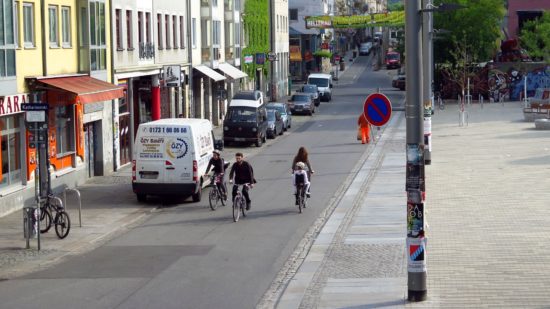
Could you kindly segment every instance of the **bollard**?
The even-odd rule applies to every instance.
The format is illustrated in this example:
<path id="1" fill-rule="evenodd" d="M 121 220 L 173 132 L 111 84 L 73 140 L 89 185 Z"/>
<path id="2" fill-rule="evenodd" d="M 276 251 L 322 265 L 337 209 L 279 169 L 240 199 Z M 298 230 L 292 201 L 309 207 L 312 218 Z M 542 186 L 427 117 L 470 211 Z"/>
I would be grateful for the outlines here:
<path id="1" fill-rule="evenodd" d="M 38 207 L 34 206 L 25 206 L 23 209 L 23 229 L 24 237 L 26 240 L 26 249 L 30 249 L 30 239 L 37 237 L 38 233 Z"/>

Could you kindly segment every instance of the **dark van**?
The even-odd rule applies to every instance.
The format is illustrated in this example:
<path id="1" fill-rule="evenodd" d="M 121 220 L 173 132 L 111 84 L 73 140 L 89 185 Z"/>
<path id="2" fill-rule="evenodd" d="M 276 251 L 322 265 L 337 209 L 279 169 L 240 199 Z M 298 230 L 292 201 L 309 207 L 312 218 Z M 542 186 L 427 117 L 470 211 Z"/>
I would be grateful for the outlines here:
<path id="1" fill-rule="evenodd" d="M 226 116 L 224 120 L 223 135 L 224 143 L 235 142 L 255 143 L 258 148 L 266 141 L 267 130 L 268 124 L 266 108 L 264 102 L 263 92 L 257 91 L 246 91 L 237 93 L 233 98 L 229 104 Z"/>

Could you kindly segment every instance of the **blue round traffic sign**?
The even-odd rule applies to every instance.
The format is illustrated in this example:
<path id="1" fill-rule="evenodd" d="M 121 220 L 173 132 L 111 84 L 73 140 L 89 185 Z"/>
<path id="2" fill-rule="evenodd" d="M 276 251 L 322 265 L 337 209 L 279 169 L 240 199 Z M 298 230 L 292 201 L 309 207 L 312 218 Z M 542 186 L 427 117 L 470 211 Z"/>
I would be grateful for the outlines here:
<path id="1" fill-rule="evenodd" d="M 367 97 L 364 103 L 363 111 L 364 115 L 370 124 L 377 126 L 381 126 L 387 123 L 391 117 L 392 109 L 390 100 L 384 95 L 380 93 L 373 93 Z"/>

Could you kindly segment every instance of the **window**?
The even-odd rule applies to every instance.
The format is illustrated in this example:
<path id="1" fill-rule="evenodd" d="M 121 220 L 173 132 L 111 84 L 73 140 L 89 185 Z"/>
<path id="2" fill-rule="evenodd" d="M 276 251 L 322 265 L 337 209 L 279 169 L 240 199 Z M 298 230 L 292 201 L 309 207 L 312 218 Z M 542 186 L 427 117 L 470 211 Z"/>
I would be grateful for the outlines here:
<path id="1" fill-rule="evenodd" d="M 165 26 L 165 33 L 166 45 L 166 49 L 170 49 L 171 48 L 170 35 L 170 17 L 169 15 L 165 15 L 165 20 L 164 18 Z"/>
<path id="2" fill-rule="evenodd" d="M 62 45 L 64 48 L 68 48 L 72 46 L 71 41 L 71 14 L 70 7 L 63 6 L 61 11 L 62 15 Z"/>
<path id="3" fill-rule="evenodd" d="M 172 16 L 172 26 L 173 42 L 173 46 L 176 50 L 178 47 L 178 43 L 177 26 L 177 16 Z"/>
<path id="4" fill-rule="evenodd" d="M 213 21 L 213 31 L 212 36 L 213 34 L 212 40 L 212 44 L 216 46 L 219 46 L 220 44 L 220 38 L 221 22 L 219 21 Z"/>
<path id="5" fill-rule="evenodd" d="M 132 11 L 130 10 L 126 10 L 126 30 L 127 48 L 128 50 L 132 50 L 134 49 L 133 42 L 133 38 L 132 15 Z"/>
<path id="6" fill-rule="evenodd" d="M 138 11 L 138 43 L 140 46 L 142 45 L 144 41 L 143 30 L 143 13 L 142 11 Z"/>
<path id="7" fill-rule="evenodd" d="M 117 50 L 119 51 L 123 50 L 123 45 L 122 40 L 123 42 L 122 31 L 122 18 L 121 13 L 122 15 L 121 9 L 116 9 L 115 12 L 115 18 L 116 46 Z"/>
<path id="8" fill-rule="evenodd" d="M 22 180 L 21 169 L 21 157 L 24 152 L 22 150 L 22 144 L 20 124 L 21 122 L 21 116 L 17 115 L 9 116 L 0 117 L 0 145 L 1 150 L 0 155 L 0 189 L 13 184 L 21 184 Z"/>
<path id="9" fill-rule="evenodd" d="M 32 48 L 35 46 L 34 21 L 34 3 L 23 3 L 23 7 L 24 29 L 24 46 L 27 48 Z"/>
<path id="10" fill-rule="evenodd" d="M 162 14 L 157 14 L 157 21 L 158 39 L 158 49 L 161 50 L 163 49 L 163 45 L 162 30 L 163 29 L 162 24 Z"/>
<path id="11" fill-rule="evenodd" d="M 192 18 L 192 26 L 191 24 L 192 30 L 192 48 L 196 48 L 196 18 Z"/>
<path id="12" fill-rule="evenodd" d="M 146 42 L 148 43 L 152 43 L 151 36 L 151 13 L 147 12 L 146 13 L 145 29 L 146 37 Z"/>
<path id="13" fill-rule="evenodd" d="M 185 39 L 184 22 L 184 17 L 182 16 L 179 17 L 180 25 L 180 48 L 185 48 Z"/>
<path id="14" fill-rule="evenodd" d="M 59 7 L 50 5 L 48 9 L 49 25 L 49 39 L 50 47 L 59 47 L 59 42 L 58 38 L 59 28 L 58 11 L 58 8 Z"/>
<path id="15" fill-rule="evenodd" d="M 20 42 L 19 29 L 19 24 L 20 18 L 19 13 L 20 15 L 19 5 L 19 1 L 15 1 L 14 3 L 15 19 L 13 26 L 14 34 L 14 43 L 16 47 L 17 47 L 21 46 Z"/>
<path id="16" fill-rule="evenodd" d="M 74 152 L 74 145 L 73 141 L 74 137 L 74 124 L 73 109 L 72 105 L 65 106 L 55 107 L 56 141 L 56 151 L 59 157 Z"/>
<path id="17" fill-rule="evenodd" d="M 298 21 L 296 20 L 298 20 L 298 10 L 296 9 L 289 9 L 289 16 L 290 20 Z"/>
<path id="18" fill-rule="evenodd" d="M 92 71 L 97 70 L 106 70 L 107 55 L 106 40 L 106 36 L 105 3 L 102 1 L 89 1 L 90 15 L 90 68 Z"/>

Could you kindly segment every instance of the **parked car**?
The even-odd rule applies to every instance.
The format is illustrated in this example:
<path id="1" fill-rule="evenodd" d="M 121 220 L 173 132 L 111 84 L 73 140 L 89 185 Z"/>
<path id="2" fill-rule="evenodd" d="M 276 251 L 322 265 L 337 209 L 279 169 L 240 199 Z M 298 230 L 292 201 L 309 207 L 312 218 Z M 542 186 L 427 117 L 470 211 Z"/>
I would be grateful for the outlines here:
<path id="1" fill-rule="evenodd" d="M 287 129 L 291 128 L 292 118 L 291 112 L 289 107 L 287 103 L 271 102 L 266 105 L 267 110 L 275 110 L 279 112 L 280 113 L 283 120 L 283 130 L 287 131 Z"/>
<path id="2" fill-rule="evenodd" d="M 138 128 L 133 150 L 134 159 L 132 163 L 132 188 L 139 202 L 145 202 L 148 195 L 162 196 L 166 195 L 191 196 L 194 202 L 200 202 L 202 188 L 208 184 L 210 179 L 206 174 L 207 165 L 214 149 L 223 150 L 223 141 L 214 139 L 212 124 L 209 120 L 203 119 L 177 118 L 173 119 L 168 118 L 140 124 Z"/>
<path id="3" fill-rule="evenodd" d="M 401 67 L 400 56 L 401 55 L 397 52 L 393 51 L 388 51 L 385 58 L 386 69 L 397 69 Z"/>
<path id="4" fill-rule="evenodd" d="M 284 130 L 284 127 L 283 120 L 280 113 L 278 111 L 274 110 L 267 110 L 267 121 L 268 119 L 267 136 L 269 138 L 274 138 L 278 135 L 282 135 Z"/>
<path id="5" fill-rule="evenodd" d="M 406 77 L 404 73 L 399 73 L 398 75 L 394 76 L 394 78 L 392 80 L 392 86 L 401 90 L 405 90 Z"/>
<path id="6" fill-rule="evenodd" d="M 226 144 L 230 142 L 254 142 L 258 148 L 266 141 L 267 119 L 266 110 L 263 98 L 263 94 L 259 91 L 244 91 L 236 94 L 229 104 L 226 116 L 223 125 L 223 139 Z"/>
<path id="7" fill-rule="evenodd" d="M 364 42 L 366 43 L 361 43 L 359 50 L 359 55 L 369 55 L 373 46 L 372 42 Z"/>
<path id="8" fill-rule="evenodd" d="M 300 113 L 311 115 L 315 112 L 315 106 L 311 96 L 309 93 L 303 93 L 297 92 L 291 96 L 289 102 L 289 106 L 293 114 Z"/>
<path id="9" fill-rule="evenodd" d="M 310 93 L 314 102 L 315 106 L 319 106 L 320 104 L 320 98 L 319 91 L 317 85 L 311 84 L 305 84 L 301 89 L 300 91 L 304 93 Z"/>

